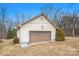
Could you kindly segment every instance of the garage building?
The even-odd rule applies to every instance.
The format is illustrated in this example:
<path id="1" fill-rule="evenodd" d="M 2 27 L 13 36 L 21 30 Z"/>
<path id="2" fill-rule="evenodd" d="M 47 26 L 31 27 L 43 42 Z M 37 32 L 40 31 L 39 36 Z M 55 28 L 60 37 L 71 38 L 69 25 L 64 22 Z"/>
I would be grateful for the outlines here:
<path id="1" fill-rule="evenodd" d="M 32 43 L 36 43 L 47 42 L 51 41 L 49 42 L 55 42 L 56 34 L 56 28 L 54 24 L 43 14 L 43 13 L 35 17 L 21 25 L 18 31 L 17 32 L 17 37 L 19 38 L 21 47 L 26 47 L 30 45 Z"/>

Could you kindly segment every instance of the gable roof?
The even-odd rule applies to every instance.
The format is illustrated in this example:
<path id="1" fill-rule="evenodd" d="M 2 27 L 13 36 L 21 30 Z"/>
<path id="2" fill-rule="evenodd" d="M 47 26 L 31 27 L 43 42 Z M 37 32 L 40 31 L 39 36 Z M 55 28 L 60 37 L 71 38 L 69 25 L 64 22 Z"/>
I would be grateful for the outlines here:
<path id="1" fill-rule="evenodd" d="M 21 24 L 20 28 L 21 27 L 26 24 L 30 22 L 31 21 L 32 21 L 37 18 L 41 16 L 45 17 L 47 21 L 51 24 L 56 28 L 56 25 L 48 19 L 46 15 L 43 13 L 41 13 L 41 14 L 33 18 L 22 24 Z"/>

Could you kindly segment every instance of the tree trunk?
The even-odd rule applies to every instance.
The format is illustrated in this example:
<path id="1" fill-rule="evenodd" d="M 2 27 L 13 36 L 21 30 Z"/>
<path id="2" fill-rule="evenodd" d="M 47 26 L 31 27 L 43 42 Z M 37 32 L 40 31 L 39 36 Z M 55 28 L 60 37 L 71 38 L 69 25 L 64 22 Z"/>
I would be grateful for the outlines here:
<path id="1" fill-rule="evenodd" d="M 75 29 L 73 25 L 73 33 L 72 31 L 73 37 L 75 37 Z"/>
<path id="2" fill-rule="evenodd" d="M 74 20 L 73 18 L 72 29 L 72 36 L 75 37 L 75 25 Z"/>

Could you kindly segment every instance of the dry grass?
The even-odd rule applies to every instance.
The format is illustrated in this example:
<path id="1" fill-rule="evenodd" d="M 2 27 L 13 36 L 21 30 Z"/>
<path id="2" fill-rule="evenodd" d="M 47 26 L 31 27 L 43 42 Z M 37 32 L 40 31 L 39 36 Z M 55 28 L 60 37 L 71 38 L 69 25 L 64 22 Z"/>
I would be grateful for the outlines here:
<path id="1" fill-rule="evenodd" d="M 39 56 L 51 56 L 56 55 L 54 56 L 63 55 L 68 56 L 73 55 L 78 56 L 79 54 L 79 37 L 78 39 L 72 38 L 68 39 L 70 40 L 61 41 L 53 43 L 52 42 L 39 44 L 35 45 L 31 45 L 31 46 L 26 48 L 22 48 L 18 45 L 9 45 L 1 50 L 0 51 L 0 55 L 7 55 L 5 56 L 10 55 L 8 56 L 13 55 L 11 56 L 22 55 L 20 56 L 24 55 L 23 56 L 27 55 L 28 57 L 28 55 Z"/>

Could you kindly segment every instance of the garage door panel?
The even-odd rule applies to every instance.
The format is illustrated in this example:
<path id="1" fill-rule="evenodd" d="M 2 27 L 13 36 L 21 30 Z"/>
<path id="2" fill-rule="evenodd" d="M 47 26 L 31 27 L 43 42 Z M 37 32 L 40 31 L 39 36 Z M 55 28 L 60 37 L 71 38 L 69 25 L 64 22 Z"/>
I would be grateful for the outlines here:
<path id="1" fill-rule="evenodd" d="M 30 34 L 30 40 L 32 43 L 37 42 L 50 41 L 51 37 L 51 32 L 49 31 L 43 31 L 45 32 L 41 31 L 43 32 L 39 31 L 31 31 Z"/>

